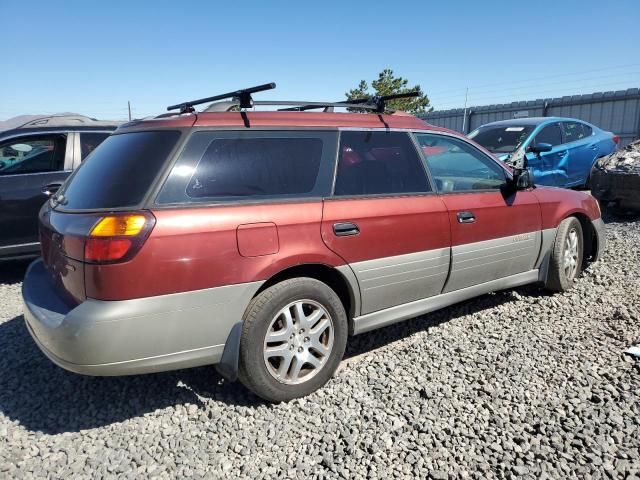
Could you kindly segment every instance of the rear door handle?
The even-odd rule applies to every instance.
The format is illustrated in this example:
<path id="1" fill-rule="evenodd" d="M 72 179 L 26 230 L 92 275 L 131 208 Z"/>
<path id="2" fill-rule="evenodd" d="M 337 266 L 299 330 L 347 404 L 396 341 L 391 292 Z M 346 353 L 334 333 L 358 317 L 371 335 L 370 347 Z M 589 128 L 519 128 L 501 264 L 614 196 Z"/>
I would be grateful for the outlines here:
<path id="1" fill-rule="evenodd" d="M 351 236 L 359 234 L 360 232 L 358 225 L 354 223 L 350 222 L 341 222 L 333 224 L 333 228 L 334 234 L 337 236 Z"/>
<path id="2" fill-rule="evenodd" d="M 51 183 L 42 187 L 41 192 L 47 196 L 50 196 L 57 192 L 57 190 L 61 187 L 62 183 Z"/>
<path id="3" fill-rule="evenodd" d="M 464 212 L 458 212 L 457 214 L 457 218 L 459 223 L 474 223 L 476 219 L 474 214 L 472 212 L 466 211 L 462 211 Z"/>

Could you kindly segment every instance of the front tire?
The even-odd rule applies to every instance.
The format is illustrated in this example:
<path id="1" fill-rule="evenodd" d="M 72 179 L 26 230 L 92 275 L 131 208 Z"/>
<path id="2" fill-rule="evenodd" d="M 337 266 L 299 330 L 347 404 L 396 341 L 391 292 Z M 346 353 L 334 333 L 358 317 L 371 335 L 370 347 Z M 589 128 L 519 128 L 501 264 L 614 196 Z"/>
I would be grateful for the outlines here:
<path id="1" fill-rule="evenodd" d="M 273 285 L 256 296 L 249 305 L 245 313 L 240 344 L 240 362 L 239 377 L 243 384 L 257 395 L 269 401 L 276 402 L 286 401 L 307 395 L 321 387 L 329 380 L 337 368 L 344 354 L 348 335 L 347 315 L 337 294 L 325 284 L 312 278 L 295 278 Z"/>
<path id="2" fill-rule="evenodd" d="M 564 292 L 570 289 L 581 272 L 583 259 L 584 243 L 582 227 L 579 220 L 574 217 L 569 217 L 562 221 L 558 228 L 549 266 L 549 270 L 545 287 L 547 289 L 554 292 Z"/>

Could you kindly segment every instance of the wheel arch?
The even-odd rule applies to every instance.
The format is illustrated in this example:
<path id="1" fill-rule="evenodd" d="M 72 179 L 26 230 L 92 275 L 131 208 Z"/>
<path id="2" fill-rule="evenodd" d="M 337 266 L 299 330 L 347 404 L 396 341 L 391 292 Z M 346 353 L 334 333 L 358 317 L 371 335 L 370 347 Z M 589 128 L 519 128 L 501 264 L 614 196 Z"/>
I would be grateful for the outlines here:
<path id="1" fill-rule="evenodd" d="M 597 258 L 598 250 L 598 241 L 595 228 L 589 216 L 581 212 L 574 212 L 566 218 L 573 217 L 578 219 L 581 225 L 583 232 L 583 267 Z"/>
<path id="2" fill-rule="evenodd" d="M 335 291 L 344 306 L 347 316 L 349 324 L 349 332 L 352 333 L 353 323 L 353 318 L 359 314 L 360 310 L 360 293 L 358 284 L 355 275 L 351 269 L 346 265 L 339 267 L 333 267 L 320 263 L 307 263 L 291 266 L 286 268 L 273 275 L 263 283 L 254 296 L 258 295 L 263 291 L 272 286 L 285 280 L 293 278 L 304 277 L 313 278 L 326 284 Z"/>

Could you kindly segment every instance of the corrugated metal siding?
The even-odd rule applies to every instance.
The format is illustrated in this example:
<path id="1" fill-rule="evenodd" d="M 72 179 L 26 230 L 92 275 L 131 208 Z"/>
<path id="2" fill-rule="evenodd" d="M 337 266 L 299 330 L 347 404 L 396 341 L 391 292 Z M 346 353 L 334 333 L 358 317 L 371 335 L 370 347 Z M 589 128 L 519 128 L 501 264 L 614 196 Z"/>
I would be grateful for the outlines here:
<path id="1" fill-rule="evenodd" d="M 640 138 L 640 89 L 634 88 L 620 91 L 601 92 L 590 94 L 514 102 L 505 104 L 471 107 L 467 109 L 467 121 L 464 122 L 464 109 L 456 109 L 430 112 L 419 116 L 429 123 L 462 132 L 465 123 L 464 134 L 482 125 L 495 121 L 516 118 L 520 115 L 529 117 L 540 116 L 555 116 L 581 119 L 620 136 L 622 145 L 626 145 L 635 139 Z"/>

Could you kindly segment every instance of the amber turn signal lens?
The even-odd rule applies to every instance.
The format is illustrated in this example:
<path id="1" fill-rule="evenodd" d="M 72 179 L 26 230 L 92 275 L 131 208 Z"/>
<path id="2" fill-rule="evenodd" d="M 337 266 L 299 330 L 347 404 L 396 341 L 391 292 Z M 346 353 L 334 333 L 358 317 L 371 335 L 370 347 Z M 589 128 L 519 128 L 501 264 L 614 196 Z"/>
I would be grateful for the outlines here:
<path id="1" fill-rule="evenodd" d="M 92 237 L 104 237 L 127 236 L 135 236 L 139 234 L 145 226 L 146 218 L 142 215 L 121 215 L 119 216 L 108 216 L 101 219 L 93 228 L 89 236 Z"/>

